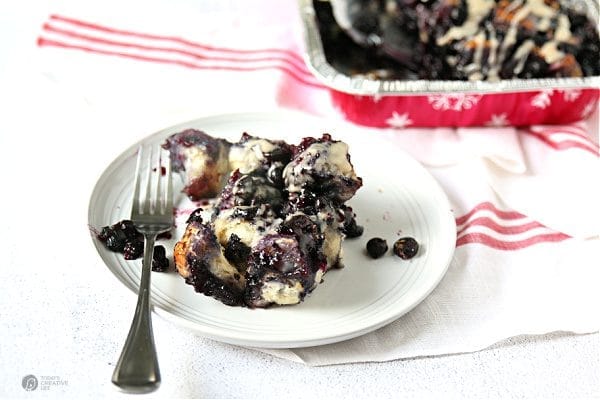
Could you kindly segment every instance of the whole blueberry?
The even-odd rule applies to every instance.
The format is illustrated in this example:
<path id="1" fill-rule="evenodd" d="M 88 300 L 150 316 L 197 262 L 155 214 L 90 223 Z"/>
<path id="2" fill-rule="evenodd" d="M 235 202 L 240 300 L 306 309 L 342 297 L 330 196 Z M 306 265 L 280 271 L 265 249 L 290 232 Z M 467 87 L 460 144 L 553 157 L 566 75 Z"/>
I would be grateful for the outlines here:
<path id="1" fill-rule="evenodd" d="M 393 250 L 394 254 L 403 259 L 406 260 L 413 258 L 417 253 L 419 249 L 419 244 L 414 238 L 410 237 L 404 237 L 399 239 L 394 243 Z"/>
<path id="2" fill-rule="evenodd" d="M 153 257 L 152 262 L 152 271 L 159 272 L 164 272 L 168 270 L 169 266 L 169 262 L 166 256 L 166 251 L 165 246 L 159 245 L 154 247 Z"/>
<path id="3" fill-rule="evenodd" d="M 383 239 L 379 238 L 372 238 L 367 242 L 366 247 L 367 252 L 369 256 L 375 259 L 379 258 L 387 252 L 388 248 L 387 242 Z"/>

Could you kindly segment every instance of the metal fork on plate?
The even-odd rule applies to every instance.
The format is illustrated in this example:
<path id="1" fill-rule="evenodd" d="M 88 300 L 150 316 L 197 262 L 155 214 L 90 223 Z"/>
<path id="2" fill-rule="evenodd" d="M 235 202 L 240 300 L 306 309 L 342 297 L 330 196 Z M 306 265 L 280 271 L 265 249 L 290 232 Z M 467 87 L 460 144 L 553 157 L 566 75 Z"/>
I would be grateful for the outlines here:
<path id="1" fill-rule="evenodd" d="M 123 349 L 112 376 L 112 382 L 123 390 L 133 392 L 149 392 L 158 388 L 161 379 L 153 335 L 150 308 L 150 280 L 154 246 L 157 235 L 170 230 L 173 225 L 173 203 L 170 156 L 162 160 L 160 146 L 154 162 L 152 149 L 146 160 L 141 145 L 138 150 L 135 176 L 133 202 L 131 213 L 131 219 L 136 229 L 144 235 L 144 252 L 137 304 L 131 327 Z M 167 165 L 162 166 L 161 161 Z M 156 177 L 153 182 L 152 175 Z"/>

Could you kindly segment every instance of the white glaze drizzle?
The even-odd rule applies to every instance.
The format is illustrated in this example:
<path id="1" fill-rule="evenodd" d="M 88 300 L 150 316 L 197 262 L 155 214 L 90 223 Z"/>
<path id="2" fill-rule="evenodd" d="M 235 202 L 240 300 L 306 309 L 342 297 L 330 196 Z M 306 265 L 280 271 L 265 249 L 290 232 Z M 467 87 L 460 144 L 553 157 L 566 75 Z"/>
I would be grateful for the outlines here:
<path id="1" fill-rule="evenodd" d="M 490 63 L 490 67 L 488 75 L 488 80 L 498 80 L 499 76 L 498 74 L 502 65 L 505 61 L 508 50 L 516 43 L 519 23 L 529 15 L 530 9 L 526 3 L 525 5 L 521 4 L 513 9 L 518 9 L 513 16 L 511 23 L 500 45 L 497 60 L 494 64 Z"/>
<path id="2" fill-rule="evenodd" d="M 487 23 L 486 27 L 489 33 L 489 37 L 488 41 L 489 47 L 488 62 L 488 66 L 496 65 L 498 58 L 498 52 L 499 42 L 496 35 L 496 31 L 492 23 Z M 492 71 L 490 67 L 487 74 L 489 80 L 497 80 L 499 79 L 498 75 L 498 71 Z"/>
<path id="3" fill-rule="evenodd" d="M 498 80 L 500 70 L 510 51 L 516 43 L 519 26 L 524 20 L 531 16 L 535 17 L 535 30 L 545 32 L 551 29 L 553 20 L 556 20 L 556 27 L 553 33 L 553 38 L 540 47 L 540 54 L 549 65 L 561 60 L 565 55 L 558 47 L 559 42 L 568 42 L 572 40 L 569 20 L 567 15 L 559 13 L 556 9 L 548 5 L 542 0 L 514 0 L 504 9 L 505 13 L 512 14 L 509 26 L 503 39 L 498 41 L 496 32 L 491 23 L 486 23 L 485 29 L 479 26 L 482 19 L 486 17 L 494 5 L 494 1 L 480 0 L 467 0 L 468 14 L 467 20 L 460 26 L 450 28 L 446 34 L 437 39 L 437 44 L 442 46 L 455 40 L 473 37 L 471 41 L 474 45 L 472 63 L 462 68 L 470 80 L 477 80 L 486 78 L 491 81 Z M 518 75 L 523 69 L 527 59 L 536 46 L 532 40 L 526 40 L 514 51 L 512 59 L 517 61 L 513 72 Z M 489 49 L 487 60 L 488 70 L 484 72 L 482 63 L 483 51 L 487 45 Z M 448 58 L 449 62 L 454 60 Z"/>
<path id="4" fill-rule="evenodd" d="M 517 63 L 513 70 L 513 74 L 517 75 L 522 72 L 524 66 L 529 54 L 535 46 L 535 42 L 532 40 L 525 40 L 517 49 L 513 55 L 513 60 L 517 60 Z"/>
<path id="5" fill-rule="evenodd" d="M 495 4 L 495 0 L 467 0 L 467 10 L 468 16 L 464 23 L 460 26 L 456 26 L 451 28 L 442 36 L 436 40 L 437 45 L 442 46 L 447 44 L 454 40 L 461 39 L 475 35 L 478 31 L 480 22 L 486 17 L 493 8 Z"/>
<path id="6" fill-rule="evenodd" d="M 465 72 L 467 72 L 469 80 L 479 80 L 483 79 L 483 74 L 481 73 L 483 53 L 486 41 L 486 36 L 485 31 L 481 30 L 473 39 L 472 43 L 473 42 L 475 46 L 473 59 L 472 63 L 465 67 Z"/>

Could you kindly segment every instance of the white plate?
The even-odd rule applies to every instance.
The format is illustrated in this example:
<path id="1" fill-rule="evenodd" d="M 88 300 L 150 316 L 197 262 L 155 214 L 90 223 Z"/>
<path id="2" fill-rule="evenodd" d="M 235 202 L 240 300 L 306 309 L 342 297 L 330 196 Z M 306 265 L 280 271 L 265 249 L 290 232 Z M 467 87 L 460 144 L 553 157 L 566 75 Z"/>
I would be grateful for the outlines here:
<path id="1" fill-rule="evenodd" d="M 344 244 L 344 269 L 327 272 L 324 282 L 299 305 L 265 309 L 231 307 L 198 293 L 174 272 L 152 274 L 152 302 L 155 312 L 164 318 L 207 337 L 234 344 L 270 348 L 286 348 L 319 345 L 345 340 L 370 332 L 395 320 L 416 306 L 434 289 L 445 273 L 454 251 L 456 236 L 455 220 L 447 197 L 432 176 L 415 160 L 374 133 L 347 126 L 331 127 L 332 122 L 292 112 L 274 112 L 224 115 L 204 118 L 171 127 L 145 138 L 121 154 L 105 171 L 96 184 L 89 206 L 89 225 L 97 228 L 129 218 L 132 180 L 135 164 L 135 153 L 139 144 L 161 144 L 168 135 L 186 128 L 197 128 L 216 136 L 236 141 L 244 131 L 254 135 L 282 139 L 294 143 L 306 136 L 320 136 L 324 131 L 349 144 L 353 165 L 365 184 L 349 203 L 358 215 L 357 221 L 365 227 L 364 235 L 356 239 L 347 239 Z M 418 255 L 410 261 L 405 261 L 389 253 L 377 260 L 370 259 L 364 252 L 366 241 L 375 236 L 385 238 L 390 246 L 401 236 L 414 236 L 421 245 Z M 137 292 L 141 261 L 125 261 L 121 255 L 108 251 L 94 238 L 97 250 L 112 273 L 131 290 Z M 185 228 L 186 215 L 180 215 L 173 239 L 163 243 L 169 252 Z M 193 209 L 194 205 L 179 192 L 177 201 L 180 210 Z"/>

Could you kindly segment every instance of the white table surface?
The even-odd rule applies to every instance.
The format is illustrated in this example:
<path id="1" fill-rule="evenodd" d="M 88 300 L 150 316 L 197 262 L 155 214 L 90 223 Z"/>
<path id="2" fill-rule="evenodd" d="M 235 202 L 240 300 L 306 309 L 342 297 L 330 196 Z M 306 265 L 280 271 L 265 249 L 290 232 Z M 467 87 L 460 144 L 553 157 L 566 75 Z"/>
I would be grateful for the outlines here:
<path id="1" fill-rule="evenodd" d="M 95 253 L 87 228 L 87 204 L 95 181 L 105 167 L 116 155 L 146 132 L 197 116 L 182 114 L 144 124 L 142 110 L 117 113 L 108 121 L 63 93 L 58 93 L 47 78 L 36 76 L 22 49 L 32 38 L 32 26 L 44 9 L 22 4 L 18 6 L 3 3 L 0 7 L 0 168 L 3 187 L 1 204 L 0 323 L 0 398 L 75 398 L 130 397 L 116 391 L 110 382 L 110 377 L 128 329 L 135 304 L 135 295 L 120 285 Z M 254 350 L 224 344 L 198 337 L 154 315 L 154 327 L 163 378 L 162 388 L 146 397 L 161 398 L 333 398 L 587 398 L 600 396 L 600 350 L 598 334 L 576 335 L 556 333 L 543 336 L 513 338 L 476 353 L 410 359 L 387 362 L 314 367 L 279 359 Z M 46 390 L 25 391 L 21 385 L 22 378 L 30 374 L 55 383 Z M 116 132 L 109 129 L 115 119 L 123 129 Z"/>

